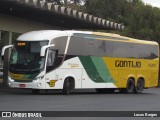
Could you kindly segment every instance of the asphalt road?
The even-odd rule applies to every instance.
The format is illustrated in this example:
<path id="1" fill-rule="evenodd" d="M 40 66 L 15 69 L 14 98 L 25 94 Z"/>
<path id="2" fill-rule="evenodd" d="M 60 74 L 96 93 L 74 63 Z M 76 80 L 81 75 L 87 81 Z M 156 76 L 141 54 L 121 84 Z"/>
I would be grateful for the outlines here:
<path id="1" fill-rule="evenodd" d="M 69 95 L 64 95 L 60 92 L 52 91 L 47 92 L 46 94 L 43 90 L 42 93 L 38 95 L 33 95 L 31 94 L 31 90 L 11 89 L 0 89 L 0 111 L 160 111 L 160 88 L 150 88 L 152 89 L 148 89 L 144 90 L 142 94 L 124 94 L 116 92 L 112 94 L 99 94 L 93 90 L 78 90 Z M 97 120 L 96 118 L 84 118 L 88 120 L 96 119 Z M 125 118 L 122 120 L 131 120 L 126 118 Z M 149 118 L 145 118 L 145 120 L 149 120 Z M 158 117 L 153 119 L 158 120 Z M 111 120 L 116 120 L 113 118 L 111 118 Z M 138 118 L 134 119 L 132 120 L 138 120 Z M 70 118 L 70 120 L 71 120 L 75 118 Z M 59 120 L 60 118 L 55 118 Z"/>

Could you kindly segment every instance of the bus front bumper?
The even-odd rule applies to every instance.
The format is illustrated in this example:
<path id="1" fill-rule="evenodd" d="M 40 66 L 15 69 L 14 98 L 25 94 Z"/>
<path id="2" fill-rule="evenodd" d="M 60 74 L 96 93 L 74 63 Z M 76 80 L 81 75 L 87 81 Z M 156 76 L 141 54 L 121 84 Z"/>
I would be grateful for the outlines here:
<path id="1" fill-rule="evenodd" d="M 42 79 L 41 81 L 39 80 L 34 80 L 31 82 L 16 82 L 12 79 L 9 77 L 8 78 L 8 83 L 9 87 L 14 88 L 25 88 L 38 89 L 45 89 L 44 85 L 42 83 Z"/>

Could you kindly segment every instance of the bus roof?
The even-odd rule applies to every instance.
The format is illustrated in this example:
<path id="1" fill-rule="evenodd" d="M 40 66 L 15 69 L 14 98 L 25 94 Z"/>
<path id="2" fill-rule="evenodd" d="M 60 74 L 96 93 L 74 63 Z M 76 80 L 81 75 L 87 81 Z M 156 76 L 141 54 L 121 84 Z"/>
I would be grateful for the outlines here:
<path id="1" fill-rule="evenodd" d="M 42 30 L 38 31 L 33 31 L 23 34 L 16 39 L 19 41 L 36 41 L 51 40 L 58 37 L 65 36 L 73 36 L 75 34 L 81 34 L 85 36 L 86 35 L 93 36 L 93 39 L 107 40 L 127 42 L 131 42 L 135 43 L 146 44 L 158 45 L 158 43 L 154 41 L 139 40 L 137 39 L 121 36 L 117 34 L 109 33 L 99 32 L 83 31 L 67 30 L 61 31 L 63 30 Z M 99 36 L 104 36 L 102 37 L 97 37 Z M 108 36 L 109 38 L 109 39 L 107 38 Z"/>
<path id="2" fill-rule="evenodd" d="M 66 32 L 62 31 L 54 30 L 42 30 L 38 31 L 33 31 L 23 34 L 16 39 L 19 41 L 36 41 L 47 40 L 51 40 L 55 38 L 56 37 L 65 35 L 66 36 L 67 35 Z"/>
<path id="3" fill-rule="evenodd" d="M 57 37 L 64 36 L 72 36 L 74 32 L 75 33 L 81 33 L 90 34 L 93 32 L 82 31 L 66 30 L 67 31 L 63 30 L 65 31 L 59 30 L 41 30 L 39 31 L 34 31 L 28 32 L 23 34 L 16 39 L 19 41 L 34 41 L 47 40 L 51 40 Z"/>
<path id="4" fill-rule="evenodd" d="M 155 41 L 141 40 L 133 38 L 122 36 L 118 34 L 111 33 L 97 32 L 93 32 L 94 35 L 105 36 L 109 36 L 115 38 L 121 39 L 122 42 L 129 42 L 143 44 L 148 44 L 157 45 L 159 44 Z M 115 39 L 110 39 L 110 40 L 115 41 L 120 41 Z M 103 40 L 108 40 L 106 39 L 105 39 Z"/>

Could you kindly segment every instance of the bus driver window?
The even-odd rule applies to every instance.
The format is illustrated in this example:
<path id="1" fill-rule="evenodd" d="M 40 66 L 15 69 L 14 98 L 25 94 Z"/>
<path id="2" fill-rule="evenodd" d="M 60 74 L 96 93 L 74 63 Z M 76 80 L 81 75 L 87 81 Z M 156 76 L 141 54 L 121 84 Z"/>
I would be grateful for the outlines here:
<path id="1" fill-rule="evenodd" d="M 57 53 L 57 51 L 52 49 L 49 49 L 48 53 L 47 66 L 47 72 L 52 71 L 50 70 L 54 69 L 54 64 L 56 59 Z"/>

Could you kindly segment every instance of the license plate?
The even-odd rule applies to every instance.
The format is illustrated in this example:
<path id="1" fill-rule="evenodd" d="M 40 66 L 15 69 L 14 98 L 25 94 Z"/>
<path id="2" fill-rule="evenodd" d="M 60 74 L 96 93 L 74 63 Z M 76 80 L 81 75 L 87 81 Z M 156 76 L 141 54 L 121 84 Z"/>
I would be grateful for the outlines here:
<path id="1" fill-rule="evenodd" d="M 25 88 L 27 86 L 24 84 L 19 84 L 20 89 L 21 88 Z"/>

